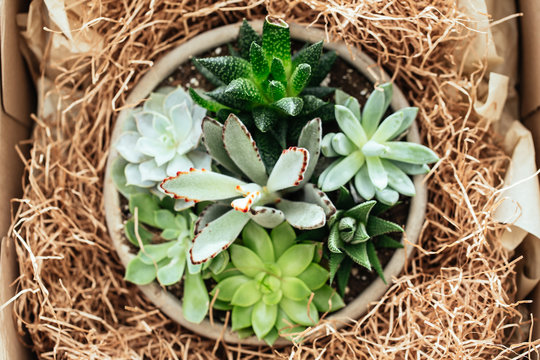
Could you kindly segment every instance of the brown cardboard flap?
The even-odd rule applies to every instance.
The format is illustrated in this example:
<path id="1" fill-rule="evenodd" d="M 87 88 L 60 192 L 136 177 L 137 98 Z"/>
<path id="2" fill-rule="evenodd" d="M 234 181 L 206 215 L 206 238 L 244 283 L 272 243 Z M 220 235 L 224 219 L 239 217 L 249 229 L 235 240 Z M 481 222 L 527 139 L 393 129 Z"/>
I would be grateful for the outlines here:
<path id="1" fill-rule="evenodd" d="M 0 0 L 0 39 L 1 91 L 2 107 L 5 113 L 25 125 L 30 127 L 31 121 L 29 115 L 34 108 L 35 98 L 34 91 L 32 86 L 21 54 L 19 50 L 20 37 L 16 22 L 16 14 L 22 10 L 27 1 Z"/>
<path id="2" fill-rule="evenodd" d="M 521 113 L 523 117 L 529 116 L 532 112 L 540 110 L 540 65 L 539 61 L 540 57 L 540 1 L 530 0 L 520 0 L 520 9 L 523 14 L 521 21 L 521 42 L 522 54 L 521 59 L 522 69 L 521 88 L 522 100 Z M 540 128 L 538 126 L 535 138 L 540 142 Z"/>

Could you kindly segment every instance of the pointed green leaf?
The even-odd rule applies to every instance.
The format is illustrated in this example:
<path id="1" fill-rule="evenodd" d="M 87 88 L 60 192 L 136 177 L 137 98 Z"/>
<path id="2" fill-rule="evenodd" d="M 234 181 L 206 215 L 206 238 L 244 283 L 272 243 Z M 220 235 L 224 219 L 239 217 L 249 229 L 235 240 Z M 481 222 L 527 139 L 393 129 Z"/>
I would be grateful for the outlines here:
<path id="1" fill-rule="evenodd" d="M 386 172 L 379 157 L 368 156 L 366 159 L 366 163 L 370 180 L 376 189 L 382 190 L 387 187 L 388 181 L 388 177 Z"/>
<path id="2" fill-rule="evenodd" d="M 328 312 L 332 312 L 342 308 L 346 305 L 343 300 L 336 291 L 329 286 L 325 284 L 323 287 L 316 291 L 313 300 L 319 312 L 323 313 Z"/>
<path id="3" fill-rule="evenodd" d="M 362 114 L 362 127 L 364 128 L 365 132 L 369 138 L 374 134 L 384 114 L 385 110 L 385 97 L 384 90 L 379 88 L 375 88 L 369 97 L 364 107 Z"/>
<path id="4" fill-rule="evenodd" d="M 371 200 L 375 195 L 376 190 L 369 177 L 367 165 L 363 165 L 360 169 L 356 174 L 354 178 L 354 185 L 356 190 L 361 197 L 366 200 Z"/>
<path id="5" fill-rule="evenodd" d="M 388 142 L 385 144 L 387 147 L 387 151 L 380 157 L 387 159 L 401 161 L 407 163 L 421 165 L 437 162 L 439 159 L 437 155 L 430 149 L 420 144 L 398 141 L 394 142 Z"/>
<path id="6" fill-rule="evenodd" d="M 331 252 L 329 256 L 329 275 L 330 283 L 332 283 L 335 276 L 338 271 L 339 268 L 345 257 L 345 254 L 341 253 L 337 253 Z"/>
<path id="7" fill-rule="evenodd" d="M 134 257 L 128 264 L 126 268 L 125 279 L 126 280 L 135 284 L 140 285 L 145 285 L 151 283 L 156 278 L 156 274 L 157 270 L 154 264 L 149 265 L 143 262 L 139 257 Z"/>
<path id="8" fill-rule="evenodd" d="M 397 224 L 380 218 L 379 217 L 371 216 L 367 224 L 367 230 L 371 237 L 373 237 L 394 232 L 403 232 L 403 228 Z"/>
<path id="9" fill-rule="evenodd" d="M 268 305 L 263 302 L 264 301 L 260 301 L 253 307 L 253 311 L 251 317 L 252 328 L 259 339 L 263 338 L 271 331 L 274 326 L 276 321 L 278 308 L 277 305 Z"/>
<path id="10" fill-rule="evenodd" d="M 396 112 L 384 119 L 382 123 L 378 127 L 371 139 L 376 142 L 384 142 L 394 137 L 397 132 L 401 127 L 405 119 L 403 112 Z"/>
<path id="11" fill-rule="evenodd" d="M 275 58 L 271 58 L 271 66 L 270 71 L 272 76 L 274 80 L 279 81 L 283 83 L 286 83 L 287 79 L 286 71 L 283 63 L 280 59 L 273 57 Z"/>
<path id="12" fill-rule="evenodd" d="M 232 113 L 226 121 L 224 125 L 223 138 L 225 147 L 230 157 L 239 168 L 251 179 L 258 184 L 266 184 L 267 178 L 265 166 L 262 162 L 257 146 L 244 124 Z"/>
<path id="13" fill-rule="evenodd" d="M 294 56 L 293 61 L 293 68 L 295 68 L 301 64 L 304 63 L 308 64 L 314 70 L 319 63 L 319 61 L 322 54 L 323 40 L 313 44 L 302 49 Z"/>
<path id="14" fill-rule="evenodd" d="M 358 148 L 362 148 L 364 144 L 368 141 L 367 135 L 359 121 L 355 116 L 349 109 L 345 107 L 340 105 L 335 105 L 335 116 L 337 121 L 340 128 L 345 134 Z"/>
<path id="15" fill-rule="evenodd" d="M 361 115 L 360 106 L 358 101 L 355 97 L 349 96 L 349 98 L 345 100 L 344 106 L 348 108 L 354 115 L 357 119 L 361 119 Z"/>
<path id="16" fill-rule="evenodd" d="M 273 80 L 268 83 L 268 94 L 273 102 L 275 102 L 287 96 L 286 87 L 282 84 L 284 83 L 274 80 Z"/>
<path id="17" fill-rule="evenodd" d="M 332 149 L 338 154 L 342 156 L 347 156 L 353 152 L 354 151 L 358 149 L 355 144 L 352 143 L 347 136 L 346 136 L 342 133 L 338 133 L 333 136 L 331 140 L 332 144 Z"/>
<path id="18" fill-rule="evenodd" d="M 366 201 L 348 210 L 344 213 L 344 216 L 346 216 L 354 218 L 363 223 L 367 223 L 370 212 L 377 202 L 374 200 L 370 201 Z"/>
<path id="19" fill-rule="evenodd" d="M 335 223 L 331 228 L 328 240 L 328 246 L 329 250 L 333 253 L 341 253 L 341 250 L 344 246 L 343 240 L 341 238 L 339 232 L 339 227 L 338 223 Z"/>
<path id="20" fill-rule="evenodd" d="M 213 74 L 225 84 L 228 84 L 232 81 L 239 78 L 246 78 L 250 77 L 252 72 L 250 63 L 246 60 L 238 57 L 228 56 L 204 58 L 193 59 L 193 62 L 200 64 Z"/>
<path id="21" fill-rule="evenodd" d="M 215 75 L 209 70 L 200 63 L 200 62 L 196 61 L 197 59 L 193 59 L 192 63 L 200 74 L 204 76 L 207 79 L 215 86 L 221 86 L 226 85 L 222 80 Z"/>
<path id="22" fill-rule="evenodd" d="M 265 56 L 263 49 L 257 43 L 253 42 L 251 45 L 249 54 L 250 56 L 250 61 L 252 68 L 253 75 L 256 82 L 260 83 L 267 78 L 270 72 L 269 64 Z"/>
<path id="23" fill-rule="evenodd" d="M 282 286 L 283 296 L 289 299 L 294 300 L 302 300 L 307 298 L 310 296 L 311 292 L 310 288 L 301 280 L 295 277 L 284 277 L 282 280 Z"/>
<path id="24" fill-rule="evenodd" d="M 263 340 L 265 341 L 267 345 L 272 346 L 279 336 L 279 332 L 277 331 L 275 327 L 270 330 L 270 331 L 264 338 Z"/>
<path id="25" fill-rule="evenodd" d="M 236 290 L 242 285 L 251 280 L 244 275 L 237 275 L 235 276 L 231 276 L 219 281 L 216 286 L 210 293 L 213 297 L 218 292 L 217 299 L 223 301 L 231 301 Z"/>
<path id="26" fill-rule="evenodd" d="M 193 240 L 193 244 L 190 250 L 191 258 L 192 263 L 197 264 L 204 262 L 227 248 L 238 236 L 247 222 L 249 221 L 249 216 L 244 213 L 233 210 L 231 210 L 226 213 L 203 228 L 197 236 Z"/>
<path id="27" fill-rule="evenodd" d="M 162 231 L 160 235 L 163 239 L 168 240 L 176 240 L 182 233 L 183 232 L 177 229 L 166 229 Z"/>
<path id="28" fill-rule="evenodd" d="M 249 57 L 251 47 L 254 42 L 260 45 L 261 41 L 261 37 L 257 33 L 249 24 L 246 19 L 244 19 L 240 28 L 238 38 L 238 43 L 241 57 L 245 59 Z"/>
<path id="29" fill-rule="evenodd" d="M 395 205 L 399 199 L 399 194 L 398 192 L 394 190 L 389 188 L 386 188 L 382 190 L 376 189 L 375 196 L 377 200 L 381 203 L 388 205 Z"/>
<path id="30" fill-rule="evenodd" d="M 415 119 L 418 112 L 418 108 L 416 107 L 409 107 L 398 110 L 396 113 L 401 113 L 403 116 L 403 120 L 400 127 L 398 128 L 390 138 L 391 139 L 392 139 L 398 136 L 408 129 L 411 125 L 414 120 Z"/>
<path id="31" fill-rule="evenodd" d="M 188 172 L 179 172 L 177 176 L 165 179 L 160 187 L 167 193 L 172 195 L 176 198 L 180 199 L 201 201 L 229 199 L 240 196 L 240 194 L 235 187 L 246 184 L 241 181 L 229 176 L 209 171 L 194 169 L 193 168 Z"/>
<path id="32" fill-rule="evenodd" d="M 347 183 L 360 169 L 364 163 L 365 159 L 364 155 L 360 151 L 356 151 L 337 162 L 326 175 L 321 184 L 321 179 L 319 179 L 319 187 L 326 192 L 336 190 Z"/>
<path id="33" fill-rule="evenodd" d="M 375 247 L 372 241 L 368 241 L 370 242 L 367 242 L 367 251 L 369 260 L 378 275 L 382 280 L 386 285 L 388 283 L 387 282 L 385 278 L 383 269 L 378 257 Z"/>
<path id="34" fill-rule="evenodd" d="M 307 64 L 299 64 L 294 70 L 288 82 L 288 92 L 290 96 L 296 96 L 302 92 L 302 91 L 308 83 L 311 75 L 311 66 Z"/>
<path id="35" fill-rule="evenodd" d="M 318 65 L 314 69 L 310 82 L 309 86 L 316 86 L 320 84 L 331 70 L 334 63 L 337 58 L 337 55 L 335 51 L 329 51 L 322 54 L 319 61 Z"/>
<path id="36" fill-rule="evenodd" d="M 368 233 L 367 232 L 366 225 L 363 223 L 359 223 L 357 227 L 353 238 L 350 243 L 353 244 L 358 244 L 366 241 L 370 239 L 370 237 Z"/>
<path id="37" fill-rule="evenodd" d="M 202 121 L 202 129 L 204 141 L 204 144 L 209 154 L 218 162 L 233 173 L 241 174 L 241 171 L 231 159 L 225 149 L 223 142 L 223 126 L 219 122 L 207 117 Z"/>
<path id="38" fill-rule="evenodd" d="M 376 247 L 379 248 L 395 248 L 393 249 L 403 248 L 403 244 L 401 242 L 397 241 L 390 237 L 386 235 L 381 235 L 383 236 L 378 237 L 376 241 Z"/>
<path id="39" fill-rule="evenodd" d="M 231 305 L 238 306 L 246 307 L 251 306 L 258 302 L 261 298 L 261 294 L 258 289 L 258 285 L 255 280 L 251 280 L 239 286 L 235 292 L 231 301 Z"/>
<path id="40" fill-rule="evenodd" d="M 226 88 L 225 91 L 226 94 L 238 99 L 247 101 L 251 103 L 259 104 L 263 104 L 265 102 L 263 97 L 259 90 L 252 80 L 244 78 L 236 78 L 229 83 Z"/>
<path id="41" fill-rule="evenodd" d="M 314 303 L 312 302 L 308 304 L 308 299 L 297 301 L 292 300 L 285 298 L 283 298 L 280 304 L 280 307 L 291 320 L 295 323 L 308 326 L 317 324 L 319 317 L 317 309 Z"/>
<path id="42" fill-rule="evenodd" d="M 266 132 L 273 128 L 279 120 L 279 116 L 278 111 L 268 107 L 264 106 L 260 106 L 253 109 L 253 115 L 255 124 L 260 131 Z"/>
<path id="43" fill-rule="evenodd" d="M 329 272 L 325 269 L 319 265 L 312 262 L 299 276 L 298 274 L 298 279 L 302 280 L 308 287 L 308 288 L 312 290 L 316 290 L 325 284 L 329 277 Z"/>
<path id="44" fill-rule="evenodd" d="M 421 175 L 426 174 L 428 173 L 430 169 L 428 165 L 424 164 L 420 165 L 407 163 L 398 161 L 393 161 L 391 160 L 392 163 L 399 168 L 404 172 L 409 175 Z"/>
<path id="45" fill-rule="evenodd" d="M 278 258 L 288 249 L 295 243 L 296 235 L 293 228 L 286 222 L 285 222 L 275 228 L 271 232 L 271 236 L 274 248 L 274 253 L 276 258 Z"/>
<path id="46" fill-rule="evenodd" d="M 324 226 L 326 222 L 326 215 L 324 209 L 317 205 L 305 202 L 285 200 L 287 199 L 281 199 L 276 205 L 277 208 L 283 212 L 288 223 L 294 227 L 303 230 L 315 229 Z"/>
<path id="47" fill-rule="evenodd" d="M 276 163 L 268 179 L 267 186 L 269 192 L 274 192 L 299 185 L 304 178 L 305 171 L 309 162 L 309 152 L 303 148 L 292 147 L 283 151 L 282 154 Z"/>
<path id="48" fill-rule="evenodd" d="M 216 299 L 213 303 L 213 307 L 212 308 L 216 310 L 227 311 L 231 310 L 234 308 L 227 302 L 221 301 Z"/>
<path id="49" fill-rule="evenodd" d="M 137 247 L 140 247 L 139 242 L 136 236 L 135 229 L 135 223 L 133 218 L 127 221 L 124 228 L 124 232 L 127 238 L 131 243 Z M 147 230 L 143 226 L 139 225 L 138 232 L 141 242 L 145 245 L 150 243 L 153 237 L 153 233 Z"/>
<path id="50" fill-rule="evenodd" d="M 291 46 L 289 25 L 283 20 L 273 16 L 267 16 L 264 22 L 263 29 L 262 46 L 270 62 L 273 58 L 277 58 L 281 60 L 286 69 L 291 69 Z"/>
<path id="51" fill-rule="evenodd" d="M 384 114 L 387 110 L 391 102 L 393 95 L 393 84 L 389 82 L 387 83 L 381 84 L 379 87 L 383 89 L 385 99 L 383 107 L 383 112 Z"/>
<path id="52" fill-rule="evenodd" d="M 168 257 L 168 251 L 176 242 L 171 241 L 163 243 L 155 244 L 149 244 L 144 246 L 144 249 L 141 249 L 138 256 L 142 262 L 151 265 L 155 264 Z"/>
<path id="53" fill-rule="evenodd" d="M 269 235 L 265 229 L 254 222 L 250 221 L 244 228 L 242 232 L 242 238 L 244 245 L 250 249 L 258 255 L 261 260 L 265 263 L 274 263 L 275 259 L 273 245 Z"/>
<path id="54" fill-rule="evenodd" d="M 234 306 L 232 310 L 231 319 L 232 323 L 231 324 L 231 330 L 235 331 L 249 327 L 252 325 L 251 320 L 253 310 L 253 306 L 246 307 Z"/>
<path id="55" fill-rule="evenodd" d="M 339 294 L 343 297 L 345 296 L 345 290 L 348 284 L 350 276 L 353 263 L 352 259 L 349 257 L 344 257 L 336 275 L 337 279 L 337 285 Z"/>
<path id="56" fill-rule="evenodd" d="M 349 190 L 343 186 L 341 188 L 340 186 L 338 197 L 336 201 L 336 207 L 340 209 L 347 209 L 353 207 L 355 203 L 354 199 L 351 194 Z"/>
<path id="57" fill-rule="evenodd" d="M 303 100 L 298 97 L 286 97 L 274 102 L 273 106 L 286 114 L 292 116 L 296 116 L 301 112 L 303 104 Z"/>
<path id="58" fill-rule="evenodd" d="M 313 259 L 315 247 L 313 244 L 298 244 L 292 246 L 285 251 L 278 259 L 276 263 L 282 272 L 283 276 L 295 277 L 305 271 Z"/>
<path id="59" fill-rule="evenodd" d="M 249 277 L 253 277 L 265 269 L 264 264 L 260 257 L 254 252 L 248 248 L 244 246 L 238 245 L 232 245 L 230 249 L 231 256 L 231 260 L 234 266 L 243 273 Z"/>
<path id="60" fill-rule="evenodd" d="M 190 274 L 189 272 L 185 274 L 184 285 L 184 289 L 182 303 L 184 317 L 189 321 L 193 323 L 200 323 L 206 316 L 209 306 L 209 295 L 200 274 Z"/>
<path id="61" fill-rule="evenodd" d="M 229 87 L 230 86 L 226 85 L 214 89 L 214 90 L 206 92 L 205 95 L 216 101 L 220 104 L 227 106 L 227 109 L 220 109 L 216 112 L 216 116 L 221 122 L 221 115 L 225 114 L 224 115 L 225 119 L 231 112 L 237 113 L 241 110 L 247 111 L 252 109 L 252 103 L 250 100 L 239 97 L 236 97 L 236 93 L 228 91 Z M 239 110 L 232 110 L 237 109 Z"/>
<path id="62" fill-rule="evenodd" d="M 414 196 L 416 193 L 414 184 L 407 174 L 404 173 L 401 169 L 394 165 L 390 161 L 383 159 L 382 162 L 384 168 L 388 176 L 388 185 L 393 189 L 402 194 L 406 196 Z"/>
<path id="63" fill-rule="evenodd" d="M 358 264 L 364 267 L 371 271 L 371 264 L 367 252 L 367 248 L 366 241 L 362 243 L 353 245 L 348 245 L 343 249 L 351 259 Z"/>
<path id="64" fill-rule="evenodd" d="M 148 194 L 140 193 L 142 194 L 134 194 L 130 196 L 129 201 L 129 210 L 131 214 L 135 215 L 135 209 L 137 209 L 138 221 L 139 223 L 143 223 L 152 226 L 156 226 L 154 219 L 154 212 L 159 210 L 158 200 L 154 195 Z"/>

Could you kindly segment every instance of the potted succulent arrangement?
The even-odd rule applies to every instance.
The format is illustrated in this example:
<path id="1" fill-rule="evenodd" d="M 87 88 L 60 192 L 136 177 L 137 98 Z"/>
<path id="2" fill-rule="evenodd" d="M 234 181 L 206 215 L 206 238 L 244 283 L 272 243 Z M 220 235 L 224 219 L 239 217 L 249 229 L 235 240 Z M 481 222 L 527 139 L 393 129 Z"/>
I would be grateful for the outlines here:
<path id="1" fill-rule="evenodd" d="M 390 214 L 394 205 L 404 203 L 408 241 L 415 242 L 423 219 L 426 192 L 418 178 L 413 181 L 410 176 L 425 174 L 438 159 L 434 152 L 419 144 L 415 121 L 417 108 L 408 107 L 401 92 L 389 83 L 378 82 L 362 107 L 358 98 L 325 84 L 337 55 L 346 56 L 347 50 L 336 45 L 336 51 L 324 51 L 322 40 L 295 50 L 291 47 L 291 27 L 280 18 L 266 17 L 261 35 L 245 20 L 240 27 L 236 45 L 228 45 L 229 56 L 197 57 L 191 62 L 213 88 L 204 90 L 162 83 L 189 55 L 198 56 L 216 46 L 234 42 L 238 26 L 230 26 L 203 34 L 200 38 L 183 45 L 149 72 L 132 91 L 128 102 L 145 101 L 136 108 L 122 111 L 114 132 L 105 187 L 107 221 L 117 251 L 126 268 L 126 280 L 136 284 L 162 310 L 186 327 L 210 337 L 224 336 L 225 341 L 274 344 L 316 324 L 322 315 L 342 319 L 359 316 L 386 288 L 387 280 L 402 269 L 405 256 L 399 236 L 403 233 L 404 217 L 397 224 Z M 353 265 L 375 272 L 380 277 L 349 302 L 345 296 Z M 206 320 L 209 312 L 230 313 L 230 330 Z M 377 81 L 366 69 L 370 63 L 363 54 L 351 64 L 373 82 Z M 378 249 L 393 250 L 385 269 L 379 258 Z"/>

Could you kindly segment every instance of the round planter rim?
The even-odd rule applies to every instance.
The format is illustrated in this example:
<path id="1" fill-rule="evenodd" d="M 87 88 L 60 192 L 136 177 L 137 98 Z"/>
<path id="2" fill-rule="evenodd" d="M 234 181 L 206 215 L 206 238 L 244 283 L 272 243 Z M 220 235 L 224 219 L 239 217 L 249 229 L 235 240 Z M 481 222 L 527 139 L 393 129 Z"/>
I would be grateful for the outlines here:
<path id="1" fill-rule="evenodd" d="M 149 95 L 159 84 L 193 56 L 198 55 L 232 41 L 237 38 L 240 23 L 235 23 L 210 30 L 198 35 L 173 49 L 157 61 L 132 89 L 126 100 L 126 107 L 120 112 L 112 133 L 110 150 L 104 182 L 104 200 L 106 220 L 113 245 L 124 267 L 135 257 L 123 236 L 122 214 L 120 208 L 120 194 L 115 188 L 111 174 L 111 164 L 119 155 L 114 146 L 121 133 L 122 125 L 130 111 L 128 107 L 137 105 Z M 342 309 L 326 317 L 327 320 L 333 320 L 336 329 L 355 319 L 359 318 L 368 310 L 368 305 L 380 299 L 389 287 L 392 279 L 400 274 L 412 252 L 420 234 L 424 219 L 427 200 L 427 189 L 423 182 L 423 176 L 415 176 L 413 179 L 417 195 L 411 199 L 404 235 L 404 248 L 396 250 L 384 270 L 385 277 L 389 282 L 387 286 L 379 277 L 375 280 L 354 300 Z M 212 325 L 207 318 L 199 324 L 190 323 L 183 318 L 181 300 L 166 291 L 155 283 L 138 287 L 163 312 L 186 328 L 203 336 L 215 339 L 222 339 L 229 343 L 239 343 L 253 345 L 266 345 L 263 341 L 253 336 L 241 340 L 229 327 L 225 328 L 219 323 Z M 369 79 L 374 84 L 390 81 L 388 75 L 369 57 L 354 47 L 348 47 L 342 42 L 328 42 L 324 31 L 299 25 L 290 23 L 291 39 L 314 43 L 324 38 L 325 42 L 324 48 L 334 50 L 343 59 Z M 394 110 L 410 106 L 400 89 L 394 86 L 393 96 L 391 105 Z M 414 121 L 407 135 L 407 141 L 421 143 L 416 121 Z M 259 20 L 249 22 L 260 33 L 263 22 Z M 291 344 L 288 340 L 279 338 L 274 345 Z"/>

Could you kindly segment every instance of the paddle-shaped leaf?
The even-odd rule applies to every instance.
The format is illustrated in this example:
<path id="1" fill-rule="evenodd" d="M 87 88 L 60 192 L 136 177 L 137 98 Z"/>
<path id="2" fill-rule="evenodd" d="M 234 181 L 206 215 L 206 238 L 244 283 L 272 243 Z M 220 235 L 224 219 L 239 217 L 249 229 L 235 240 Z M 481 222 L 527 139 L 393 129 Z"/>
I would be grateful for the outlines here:
<path id="1" fill-rule="evenodd" d="M 209 296 L 201 276 L 200 274 L 191 274 L 188 272 L 185 276 L 183 297 L 182 301 L 183 313 L 184 317 L 189 321 L 193 323 L 200 323 L 205 318 L 208 311 L 209 303 Z"/>
<path id="2" fill-rule="evenodd" d="M 306 230 L 319 228 L 325 225 L 326 221 L 326 216 L 324 210 L 318 205 L 307 203 L 308 202 L 290 201 L 282 198 L 276 205 L 277 208 L 283 212 L 288 223 L 294 227 L 299 229 Z"/>
<path id="3" fill-rule="evenodd" d="M 295 277 L 302 273 L 309 265 L 312 261 L 314 254 L 315 247 L 311 244 L 297 244 L 299 245 L 294 245 L 289 248 L 281 255 L 277 261 L 277 265 L 278 265 L 282 272 L 283 276 Z"/>
<path id="4" fill-rule="evenodd" d="M 275 192 L 287 188 L 299 185 L 303 178 L 309 162 L 309 152 L 303 148 L 291 147 L 290 149 L 284 150 L 275 165 L 268 179 L 267 185 L 268 191 Z"/>

